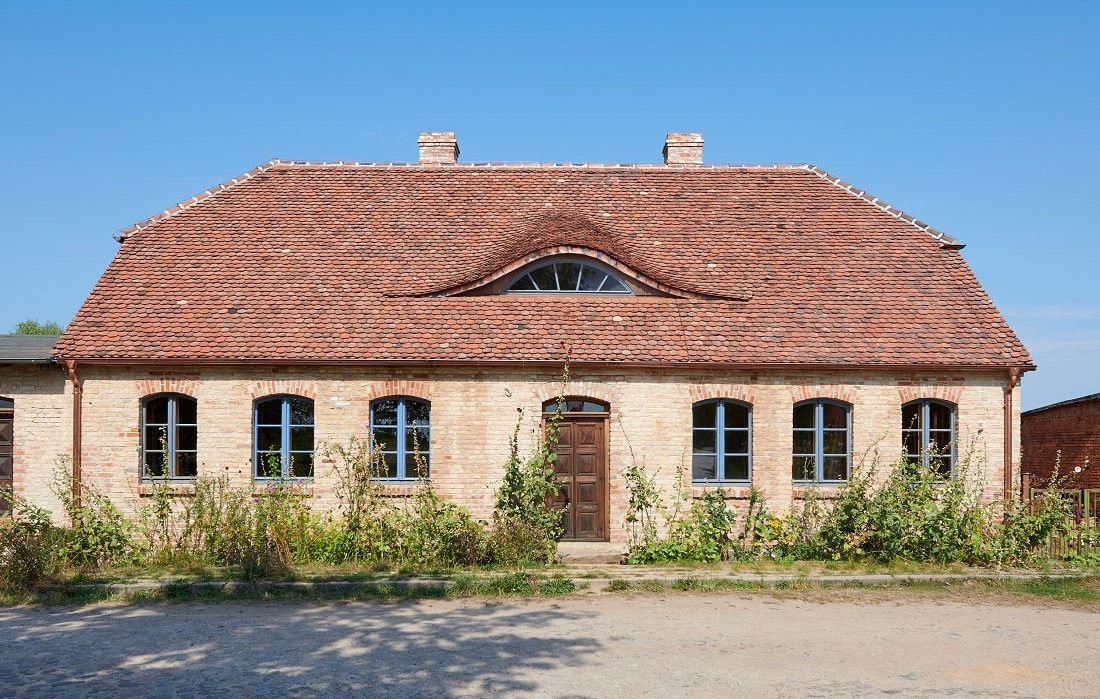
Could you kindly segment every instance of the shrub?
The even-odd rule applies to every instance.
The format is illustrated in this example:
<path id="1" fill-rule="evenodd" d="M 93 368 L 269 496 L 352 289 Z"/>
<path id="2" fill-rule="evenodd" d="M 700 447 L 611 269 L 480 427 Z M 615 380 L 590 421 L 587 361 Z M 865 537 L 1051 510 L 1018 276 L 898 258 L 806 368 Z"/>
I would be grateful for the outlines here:
<path id="1" fill-rule="evenodd" d="M 70 527 L 63 538 L 62 549 L 67 562 L 78 567 L 97 568 L 104 565 L 127 563 L 134 559 L 136 553 L 132 537 L 133 527 L 108 497 L 90 484 L 82 483 L 80 498 L 76 497 L 71 476 L 70 457 L 59 457 L 49 488 L 62 503 L 70 522 Z"/>
<path id="2" fill-rule="evenodd" d="M 401 540 L 401 561 L 420 565 L 453 567 L 477 565 L 486 559 L 486 539 L 482 525 L 472 519 L 465 509 L 441 499 L 428 483 L 422 483 L 410 506 L 403 514 L 404 525 Z"/>
<path id="3" fill-rule="evenodd" d="M 544 529 L 520 519 L 502 518 L 498 516 L 493 521 L 487 533 L 486 544 L 488 562 L 502 566 L 524 566 L 544 564 L 551 561 L 556 554 L 556 542 L 552 540 L 548 542 Z"/>
<path id="4" fill-rule="evenodd" d="M 519 415 L 509 442 L 509 456 L 502 481 L 496 493 L 493 530 L 490 540 L 493 549 L 500 545 L 504 549 L 494 557 L 500 562 L 519 563 L 527 562 L 543 563 L 552 561 L 556 555 L 556 541 L 561 534 L 564 511 L 551 504 L 560 487 L 554 469 L 557 457 L 556 450 L 569 376 L 569 367 L 566 361 L 561 378 L 555 411 L 547 420 L 541 435 L 532 453 L 526 458 L 520 457 L 518 440 L 523 421 L 523 410 L 518 408 Z"/>
<path id="5" fill-rule="evenodd" d="M 13 504 L 12 517 L 9 521 L 0 521 L 0 590 L 11 592 L 31 592 L 55 581 L 62 563 L 60 555 L 63 530 L 53 526 L 48 512 L 31 504 L 24 499 L 16 496 L 9 490 L 5 490 L 0 497 Z"/>
<path id="6" fill-rule="evenodd" d="M 903 454 L 890 466 L 885 478 L 879 477 L 880 467 L 876 457 L 855 467 L 830 508 L 815 514 L 820 520 L 810 527 L 811 535 L 799 552 L 812 558 L 839 560 L 873 559 L 883 561 L 899 560 L 979 563 L 989 559 L 985 538 L 992 529 L 994 511 L 980 503 L 980 485 L 971 476 L 976 467 L 972 449 L 957 461 L 952 478 L 945 480 L 936 471 L 912 462 Z"/>

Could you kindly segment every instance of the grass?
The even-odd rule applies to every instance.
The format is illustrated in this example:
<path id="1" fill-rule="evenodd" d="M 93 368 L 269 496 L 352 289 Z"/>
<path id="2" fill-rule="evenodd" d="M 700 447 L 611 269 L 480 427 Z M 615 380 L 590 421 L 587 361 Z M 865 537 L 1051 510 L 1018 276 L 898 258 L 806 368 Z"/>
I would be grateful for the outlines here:
<path id="1" fill-rule="evenodd" d="M 558 596 L 589 590 L 633 594 L 707 593 L 762 593 L 824 601 L 846 599 L 870 602 L 887 598 L 931 596 L 967 603 L 1014 603 L 1067 605 L 1100 609 L 1100 576 L 1094 567 L 1048 567 L 1040 571 L 1041 577 L 1018 579 L 988 577 L 1011 572 L 954 565 L 796 562 L 787 564 L 754 562 L 738 563 L 606 567 L 593 570 L 550 566 L 512 570 L 403 568 L 380 566 L 300 566 L 279 579 L 245 580 L 238 569 L 203 566 L 185 566 L 150 568 L 109 568 L 92 573 L 74 573 L 58 584 L 31 593 L 0 593 L 0 605 L 33 604 L 90 605 L 106 601 L 129 603 L 218 600 L 394 600 L 483 597 Z M 937 580 L 896 580 L 871 585 L 844 578 L 864 575 L 945 576 Z"/>

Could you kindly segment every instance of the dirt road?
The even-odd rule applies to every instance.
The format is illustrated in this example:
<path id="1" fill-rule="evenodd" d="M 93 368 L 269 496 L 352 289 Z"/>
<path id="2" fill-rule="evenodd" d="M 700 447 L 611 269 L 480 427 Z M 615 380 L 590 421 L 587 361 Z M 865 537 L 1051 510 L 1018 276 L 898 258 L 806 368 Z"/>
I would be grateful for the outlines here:
<path id="1" fill-rule="evenodd" d="M 0 696 L 9 697 L 334 697 L 382 696 L 393 697 L 732 697 L 941 696 L 1092 697 L 1100 690 L 1100 665 L 1094 660 L 1100 643 L 1100 614 L 1072 609 L 974 604 L 917 598 L 795 599 L 759 594 L 676 594 L 633 597 L 592 593 L 559 599 L 434 601 L 342 604 L 237 602 L 0 609 Z"/>

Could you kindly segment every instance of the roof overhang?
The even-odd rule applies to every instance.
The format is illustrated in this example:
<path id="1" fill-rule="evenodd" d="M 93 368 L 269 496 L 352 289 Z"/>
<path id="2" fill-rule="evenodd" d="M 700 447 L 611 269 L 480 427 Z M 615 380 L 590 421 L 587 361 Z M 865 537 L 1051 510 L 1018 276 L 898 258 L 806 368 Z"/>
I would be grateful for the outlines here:
<path id="1" fill-rule="evenodd" d="M 414 366 L 419 367 L 441 366 L 452 367 L 559 367 L 567 363 L 574 369 L 644 368 L 649 369 L 776 371 L 788 370 L 795 371 L 817 370 L 834 371 L 901 371 L 930 372 L 941 371 L 1000 373 L 1009 371 L 1026 372 L 1036 370 L 1036 365 L 892 364 L 786 363 L 686 362 L 631 360 L 624 361 L 563 359 L 534 360 L 423 359 L 289 359 L 256 357 L 250 358 L 132 358 L 64 357 L 60 360 L 82 365 L 123 366 L 310 366 L 327 367 L 338 366 L 361 367 L 383 366 L 390 367 Z"/>

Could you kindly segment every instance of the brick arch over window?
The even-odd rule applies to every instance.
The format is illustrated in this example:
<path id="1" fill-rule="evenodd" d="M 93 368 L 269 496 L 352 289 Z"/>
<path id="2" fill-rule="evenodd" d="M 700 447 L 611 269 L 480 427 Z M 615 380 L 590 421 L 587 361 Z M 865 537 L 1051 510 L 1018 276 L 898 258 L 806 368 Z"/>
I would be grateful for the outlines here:
<path id="1" fill-rule="evenodd" d="M 578 381 L 569 383 L 566 389 L 566 395 L 571 396 L 593 398 L 608 404 L 614 409 L 618 398 L 615 392 L 609 387 L 603 384 L 588 382 Z M 535 396 L 540 407 L 548 401 L 557 399 L 561 391 L 561 382 L 544 383 L 535 389 Z"/>
<path id="2" fill-rule="evenodd" d="M 818 399 L 829 399 L 854 405 L 858 396 L 859 390 L 857 386 L 835 385 L 809 385 L 790 386 L 790 394 L 794 403 L 798 403 Z"/>
<path id="3" fill-rule="evenodd" d="M 736 384 L 714 385 L 694 385 L 689 388 L 689 395 L 693 404 L 710 400 L 721 399 L 735 400 L 750 405 L 755 404 L 755 391 L 745 386 Z"/>
<path id="4" fill-rule="evenodd" d="M 318 385 L 314 382 L 299 380 L 266 380 L 253 382 L 250 387 L 250 395 L 253 401 L 265 397 L 281 395 L 295 395 L 315 400 L 319 390 Z"/>
<path id="5" fill-rule="evenodd" d="M 432 392 L 429 385 L 421 381 L 392 380 L 381 382 L 372 382 L 367 388 L 363 397 L 368 401 L 372 401 L 382 398 L 400 396 L 416 398 L 432 402 Z"/>
<path id="6" fill-rule="evenodd" d="M 196 378 L 186 377 L 175 377 L 165 376 L 156 378 L 149 378 L 137 382 L 138 393 L 143 397 L 149 397 L 159 394 L 167 394 L 171 393 L 185 395 L 193 398 L 197 397 L 199 389 L 199 382 Z"/>
<path id="7" fill-rule="evenodd" d="M 916 385 L 898 387 L 899 399 L 902 404 L 924 399 L 936 400 L 958 405 L 962 395 L 962 387 L 955 385 Z"/>

